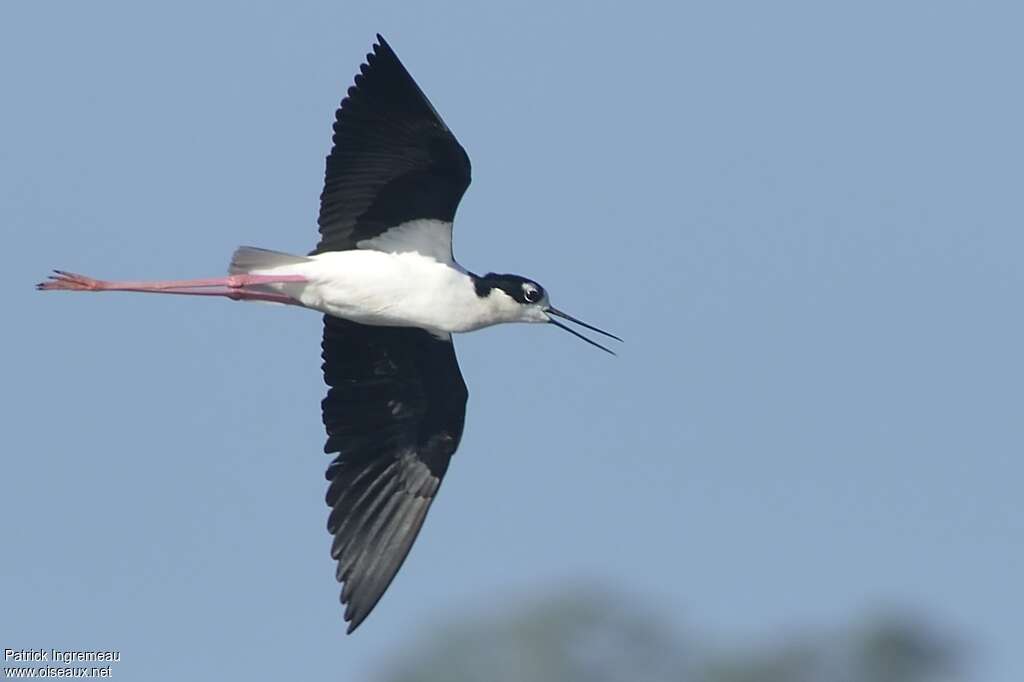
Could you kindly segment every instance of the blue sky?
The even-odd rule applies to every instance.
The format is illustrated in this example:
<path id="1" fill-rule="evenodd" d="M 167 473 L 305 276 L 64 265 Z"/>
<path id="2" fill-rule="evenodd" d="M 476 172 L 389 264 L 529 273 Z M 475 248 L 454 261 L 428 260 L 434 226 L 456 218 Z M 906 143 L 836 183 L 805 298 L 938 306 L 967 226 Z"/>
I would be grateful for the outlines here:
<path id="1" fill-rule="evenodd" d="M 1 9 L 0 220 L 6 246 L 2 407 L 4 419 L 0 647 L 120 648 L 119 677 L 159 680 L 222 676 L 365 678 L 398 643 L 463 612 L 502 605 L 563 581 L 598 580 L 659 604 L 679 622 L 723 638 L 764 640 L 894 607 L 917 611 L 968 639 L 978 681 L 1011 682 L 1024 678 L 1019 592 L 1024 566 L 1021 265 L 1024 244 L 1021 8 L 1013 3 L 542 3 L 300 3 L 178 3 L 157 8 L 128 3 L 22 3 Z M 553 329 L 524 326 L 489 330 L 456 339 L 471 397 L 465 438 L 411 558 L 373 615 L 353 637 L 344 638 L 325 525 L 318 316 L 307 311 L 174 297 L 39 294 L 30 286 L 54 267 L 115 279 L 217 276 L 239 243 L 303 252 L 315 245 L 317 202 L 334 109 L 378 30 L 386 36 L 470 153 L 475 178 L 458 214 L 455 249 L 470 270 L 519 272 L 543 283 L 558 306 L 627 338 L 615 360 Z"/>

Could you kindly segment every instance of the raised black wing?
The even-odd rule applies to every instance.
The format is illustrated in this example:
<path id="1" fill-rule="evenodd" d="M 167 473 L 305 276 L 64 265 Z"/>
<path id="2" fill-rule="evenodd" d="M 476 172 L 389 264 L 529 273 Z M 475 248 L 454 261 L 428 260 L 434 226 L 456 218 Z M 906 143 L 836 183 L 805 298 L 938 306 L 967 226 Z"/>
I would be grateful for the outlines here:
<path id="1" fill-rule="evenodd" d="M 344 616 L 350 634 L 372 610 L 396 574 L 414 542 L 462 434 L 467 394 L 451 341 L 440 340 L 422 329 L 399 327 L 371 327 L 325 315 L 323 344 L 324 376 L 330 389 L 321 406 L 328 437 L 324 452 L 339 452 L 325 474 L 330 482 L 325 501 L 332 508 L 327 528 L 334 537 L 331 554 L 337 561 L 337 579 L 343 583 L 341 602 L 347 605 Z"/>
<path id="2" fill-rule="evenodd" d="M 359 248 L 358 243 L 379 236 L 391 228 L 416 219 L 438 220 L 447 223 L 447 239 L 450 252 L 450 228 L 459 202 L 470 183 L 471 169 L 468 156 L 385 40 L 378 34 L 377 42 L 337 110 L 332 149 L 327 159 L 319 219 L 321 240 L 313 253 Z"/>

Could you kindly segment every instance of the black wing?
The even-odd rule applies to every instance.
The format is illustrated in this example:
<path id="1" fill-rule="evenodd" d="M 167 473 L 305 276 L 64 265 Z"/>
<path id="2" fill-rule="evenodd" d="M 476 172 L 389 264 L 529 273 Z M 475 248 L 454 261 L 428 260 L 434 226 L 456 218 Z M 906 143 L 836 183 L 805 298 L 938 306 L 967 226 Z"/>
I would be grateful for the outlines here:
<path id="1" fill-rule="evenodd" d="M 326 161 L 325 184 L 322 194 L 319 221 L 321 240 L 313 253 L 354 249 L 359 241 L 378 236 L 390 228 L 415 219 L 433 219 L 451 223 L 460 200 L 470 183 L 471 167 L 466 153 L 384 39 L 378 34 L 377 41 L 336 113 L 332 150 Z"/>
<path id="2" fill-rule="evenodd" d="M 343 585 L 340 602 L 347 605 L 344 616 L 350 634 L 372 610 L 397 573 L 419 531 L 462 434 L 467 394 L 451 341 L 441 341 L 422 329 L 399 327 L 371 327 L 325 315 L 323 344 L 324 376 L 330 388 L 321 406 L 328 437 L 324 452 L 339 452 L 325 474 L 330 482 L 325 501 L 332 508 L 327 528 L 334 537 L 331 556 L 338 561 L 336 577 Z"/>

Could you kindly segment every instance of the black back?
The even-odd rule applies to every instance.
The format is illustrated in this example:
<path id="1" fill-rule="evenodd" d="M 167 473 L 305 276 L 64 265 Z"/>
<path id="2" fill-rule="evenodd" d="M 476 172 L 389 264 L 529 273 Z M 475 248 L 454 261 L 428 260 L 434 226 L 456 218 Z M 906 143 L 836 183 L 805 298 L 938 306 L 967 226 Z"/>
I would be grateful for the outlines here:
<path id="1" fill-rule="evenodd" d="M 353 249 L 359 241 L 372 238 L 399 224 L 415 219 L 433 219 L 452 222 L 459 202 L 470 183 L 471 169 L 468 156 L 385 40 L 378 34 L 377 41 L 337 111 L 334 126 L 333 147 L 327 159 L 319 219 L 321 239 L 313 253 Z"/>
<path id="2" fill-rule="evenodd" d="M 347 606 L 344 616 L 351 633 L 372 610 L 400 568 L 419 531 L 462 434 L 468 393 L 462 378 L 451 341 L 440 340 L 423 330 L 414 328 L 371 327 L 325 315 L 323 344 L 324 378 L 330 389 L 321 406 L 328 437 L 324 451 L 339 453 L 325 473 L 330 483 L 325 500 L 332 509 L 327 528 L 333 536 L 332 557 L 337 560 L 337 579 L 344 583 L 340 601 Z"/>

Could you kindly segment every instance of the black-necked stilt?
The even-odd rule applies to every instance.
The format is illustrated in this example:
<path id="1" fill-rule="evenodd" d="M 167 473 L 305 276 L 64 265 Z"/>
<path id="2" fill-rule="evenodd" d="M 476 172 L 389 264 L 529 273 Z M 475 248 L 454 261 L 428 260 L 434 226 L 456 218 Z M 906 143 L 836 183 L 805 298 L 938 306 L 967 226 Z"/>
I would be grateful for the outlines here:
<path id="1" fill-rule="evenodd" d="M 325 452 L 338 454 L 327 470 L 330 534 L 349 634 L 363 621 L 384 593 L 409 551 L 461 438 L 468 394 L 454 352 L 451 335 L 505 322 L 550 322 L 609 353 L 613 352 L 553 318 L 557 316 L 614 339 L 621 339 L 553 308 L 543 287 L 528 278 L 506 274 L 473 275 L 453 259 L 451 222 L 471 177 L 469 157 L 381 35 L 336 113 L 332 151 L 327 158 L 319 219 L 320 243 L 308 257 L 249 247 L 238 248 L 232 259 L 228 278 L 149 282 L 104 281 L 61 271 L 37 287 L 44 290 L 125 291 L 226 297 L 303 306 L 325 313 L 322 351 L 324 376 L 329 389 L 321 407 L 328 437 Z"/>

